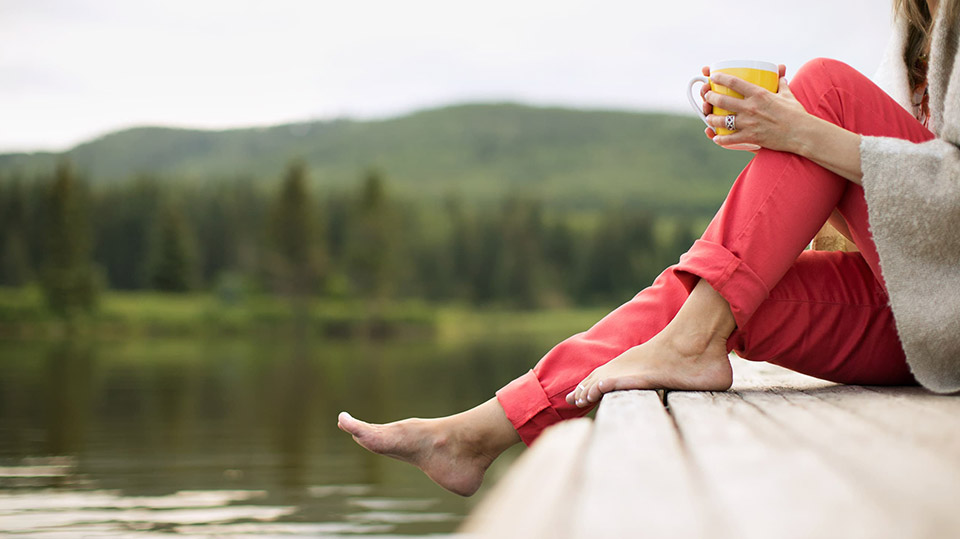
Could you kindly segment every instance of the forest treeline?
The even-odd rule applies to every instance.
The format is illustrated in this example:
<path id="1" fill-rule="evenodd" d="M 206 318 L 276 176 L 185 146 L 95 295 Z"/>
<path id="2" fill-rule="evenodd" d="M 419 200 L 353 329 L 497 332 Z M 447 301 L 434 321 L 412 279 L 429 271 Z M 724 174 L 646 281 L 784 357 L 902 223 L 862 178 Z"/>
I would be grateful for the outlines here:
<path id="1" fill-rule="evenodd" d="M 654 212 L 713 213 L 752 154 L 721 149 L 704 137 L 700 120 L 692 115 L 606 110 L 586 110 L 483 103 L 458 105 L 418 111 L 392 118 L 369 120 L 342 119 L 220 131 L 156 127 L 139 127 L 106 134 L 59 153 L 45 152 L 0 155 L 0 177 L 21 174 L 30 177 L 52 174 L 59 159 L 68 157 L 94 187 L 128 183 L 136 174 L 149 173 L 169 183 L 217 183 L 240 180 L 258 183 L 276 177 L 292 158 L 302 158 L 316 179 L 328 190 L 353 190 L 364 165 L 375 165 L 387 174 L 391 196 L 438 202 L 453 191 L 472 203 L 494 204 L 511 192 L 521 191 L 533 195 L 549 207 L 606 208 L 621 201 Z"/>
<path id="2" fill-rule="evenodd" d="M 103 290 L 155 290 L 173 293 L 207 290 L 230 302 L 249 294 L 386 301 L 407 298 L 520 308 L 611 303 L 628 299 L 686 250 L 700 231 L 694 218 L 658 215 L 652 211 L 619 207 L 587 214 L 552 208 L 529 196 L 506 195 L 496 204 L 480 205 L 452 196 L 439 203 L 392 195 L 388 172 L 368 169 L 354 189 L 314 193 L 308 167 L 301 161 L 289 162 L 277 183 L 211 182 L 198 185 L 147 177 L 95 187 L 64 160 L 50 177 L 0 180 L 0 286 L 12 287 L 39 284 L 54 312 L 64 313 L 95 308 L 97 293 Z"/>

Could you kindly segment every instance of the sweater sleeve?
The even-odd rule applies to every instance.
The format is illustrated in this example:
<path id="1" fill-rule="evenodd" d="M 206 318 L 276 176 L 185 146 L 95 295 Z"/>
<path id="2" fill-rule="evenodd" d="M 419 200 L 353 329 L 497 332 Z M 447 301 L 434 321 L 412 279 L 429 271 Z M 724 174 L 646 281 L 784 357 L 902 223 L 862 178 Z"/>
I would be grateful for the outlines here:
<path id="1" fill-rule="evenodd" d="M 868 203 L 875 211 L 870 213 L 871 227 L 893 227 L 899 235 L 911 238 L 911 242 L 918 244 L 926 243 L 924 239 L 938 243 L 942 242 L 946 227 L 952 228 L 951 236 L 958 234 L 960 225 L 960 148 L 942 139 L 936 139 L 920 144 L 893 138 L 864 136 L 860 145 L 864 188 Z M 926 249 L 919 245 L 915 256 L 924 256 Z"/>
<path id="2" fill-rule="evenodd" d="M 880 266 L 889 295 L 900 339 L 915 377 L 924 385 L 936 391 L 951 392 L 960 390 L 960 310 L 960 148 L 942 138 L 920 143 L 891 138 L 864 136 L 861 141 L 861 162 L 870 229 L 880 258 Z"/>

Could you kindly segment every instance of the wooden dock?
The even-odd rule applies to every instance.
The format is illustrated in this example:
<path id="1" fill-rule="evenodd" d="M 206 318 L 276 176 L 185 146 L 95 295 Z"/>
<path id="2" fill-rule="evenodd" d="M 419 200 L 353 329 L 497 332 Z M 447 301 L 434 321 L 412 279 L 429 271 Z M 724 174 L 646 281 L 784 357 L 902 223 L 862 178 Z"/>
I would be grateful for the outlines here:
<path id="1" fill-rule="evenodd" d="M 462 532 L 484 537 L 588 537 L 883 538 L 960 538 L 960 396 L 935 395 L 917 387 L 889 388 L 834 385 L 775 367 L 734 358 L 735 386 L 728 392 L 680 392 L 628 391 L 605 395 L 594 420 L 584 418 L 561 423 L 549 429 L 515 464 L 465 521 Z"/>

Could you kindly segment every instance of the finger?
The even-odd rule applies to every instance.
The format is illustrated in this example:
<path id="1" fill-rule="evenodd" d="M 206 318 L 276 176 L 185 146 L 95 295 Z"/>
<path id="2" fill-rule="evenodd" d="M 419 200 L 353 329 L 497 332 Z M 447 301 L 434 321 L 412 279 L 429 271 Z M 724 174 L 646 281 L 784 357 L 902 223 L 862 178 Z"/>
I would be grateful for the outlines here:
<path id="1" fill-rule="evenodd" d="M 711 114 L 707 116 L 706 120 L 712 127 L 717 128 L 722 127 L 726 127 L 726 116 Z"/>
<path id="2" fill-rule="evenodd" d="M 702 111 L 704 115 L 708 115 L 712 113 L 713 111 L 713 106 L 708 103 L 705 100 L 702 105 Z"/>
<path id="3" fill-rule="evenodd" d="M 793 95 L 789 87 L 788 81 L 785 77 L 781 77 L 778 84 L 778 94 L 791 96 Z"/>
<path id="4" fill-rule="evenodd" d="M 746 97 L 755 95 L 764 90 L 762 87 L 726 73 L 718 72 L 711 75 L 711 80 L 715 83 L 719 84 L 737 92 Z"/>
<path id="5" fill-rule="evenodd" d="M 716 133 L 714 129 L 710 127 L 706 127 L 704 131 L 706 136 L 710 139 L 712 140 L 716 135 Z"/>
<path id="6" fill-rule="evenodd" d="M 713 138 L 713 142 L 721 146 L 728 146 L 745 143 L 756 144 L 756 142 L 752 140 L 751 136 L 738 131 L 728 135 L 717 136 Z"/>
<path id="7" fill-rule="evenodd" d="M 565 400 L 569 405 L 574 405 L 575 403 L 575 399 L 574 394 L 575 396 L 575 391 L 571 391 L 566 395 Z"/>
<path id="8" fill-rule="evenodd" d="M 779 64 L 778 69 L 778 76 L 781 78 L 785 77 L 786 70 L 786 66 L 783 64 Z"/>
<path id="9" fill-rule="evenodd" d="M 710 67 L 708 66 L 703 66 L 702 69 L 702 74 L 707 77 L 711 76 L 710 75 Z"/>
<path id="10" fill-rule="evenodd" d="M 709 103 L 717 107 L 728 110 L 732 112 L 739 112 L 743 107 L 743 99 L 728 96 L 711 91 L 707 93 L 704 99 Z"/>

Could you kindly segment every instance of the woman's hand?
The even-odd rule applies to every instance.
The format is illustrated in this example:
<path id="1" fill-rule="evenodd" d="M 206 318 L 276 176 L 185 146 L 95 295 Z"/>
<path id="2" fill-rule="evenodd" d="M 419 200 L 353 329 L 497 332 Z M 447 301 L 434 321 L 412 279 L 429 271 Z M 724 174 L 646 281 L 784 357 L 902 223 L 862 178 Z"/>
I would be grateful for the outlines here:
<path id="1" fill-rule="evenodd" d="M 784 76 L 786 67 L 781 64 L 779 88 L 776 94 L 744 80 L 725 73 L 716 73 L 710 78 L 716 83 L 727 87 L 741 94 L 744 98 L 740 99 L 710 91 L 706 84 L 701 91 L 705 102 L 704 109 L 708 123 L 714 127 L 724 127 L 726 117 L 711 114 L 711 105 L 738 113 L 735 122 L 737 131 L 729 135 L 716 135 L 715 129 L 707 128 L 704 132 L 718 145 L 727 146 L 745 143 L 753 144 L 770 149 L 795 153 L 800 146 L 798 126 L 813 117 L 793 95 Z M 706 76 L 710 71 L 706 66 L 703 70 Z"/>

